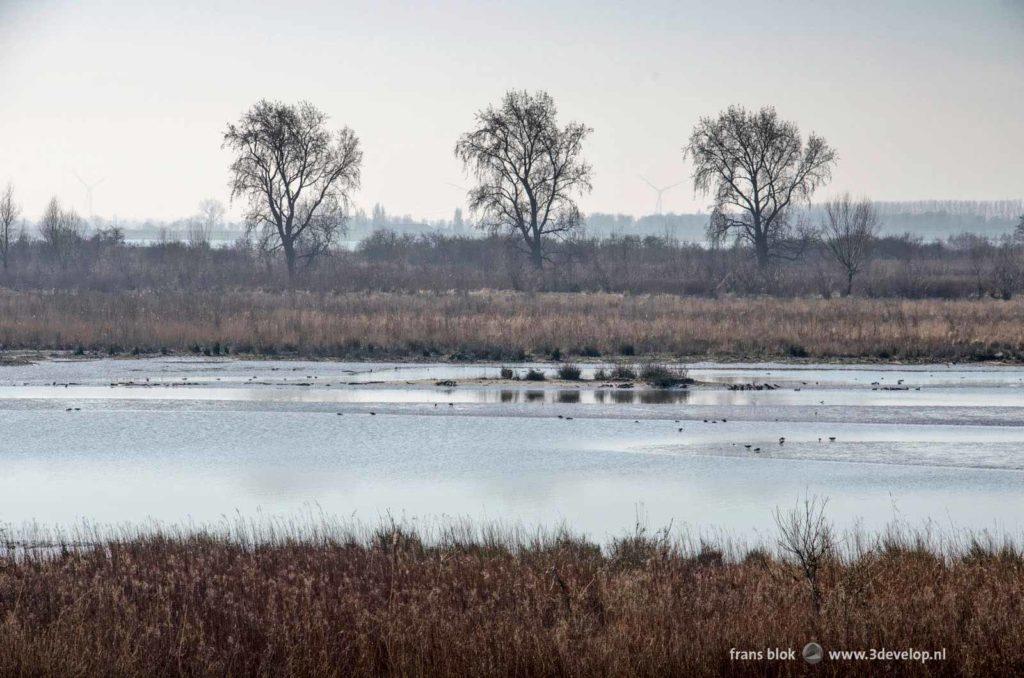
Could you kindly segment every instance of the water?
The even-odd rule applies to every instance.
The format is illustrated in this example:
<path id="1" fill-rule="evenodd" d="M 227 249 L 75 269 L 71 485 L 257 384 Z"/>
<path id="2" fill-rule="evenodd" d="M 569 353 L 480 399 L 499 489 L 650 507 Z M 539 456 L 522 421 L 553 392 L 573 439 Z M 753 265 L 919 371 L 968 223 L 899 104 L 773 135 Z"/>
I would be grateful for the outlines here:
<path id="1" fill-rule="evenodd" d="M 170 359 L 49 360 L 30 365 L 0 367 L 0 521 L 9 523 L 134 522 L 214 522 L 229 515 L 288 515 L 313 509 L 370 522 L 387 515 L 426 522 L 459 518 L 551 526 L 564 523 L 600 539 L 631 529 L 639 514 L 652 528 L 668 524 L 755 538 L 772 533 L 772 509 L 789 507 L 806 494 L 830 497 L 830 515 L 841 526 L 881 527 L 895 519 L 949 533 L 968 528 L 1024 534 L 1024 368 L 970 366 L 863 367 L 696 364 L 688 367 L 699 384 L 683 392 L 537 382 L 496 382 L 500 366 Z M 736 384 L 778 385 L 771 390 L 729 390 Z M 514 366 L 521 375 L 531 366 L 554 376 L 554 365 Z"/>

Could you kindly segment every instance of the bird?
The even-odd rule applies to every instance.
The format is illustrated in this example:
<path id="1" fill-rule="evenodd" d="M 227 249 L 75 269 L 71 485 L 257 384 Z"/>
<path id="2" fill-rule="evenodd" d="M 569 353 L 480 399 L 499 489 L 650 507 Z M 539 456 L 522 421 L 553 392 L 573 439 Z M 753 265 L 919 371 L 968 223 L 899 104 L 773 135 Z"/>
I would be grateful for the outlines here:
<path id="1" fill-rule="evenodd" d="M 761 450 L 761 448 L 759 447 L 756 448 L 755 447 L 753 451 L 756 453 L 759 453 Z"/>
<path id="2" fill-rule="evenodd" d="M 749 449 L 753 446 L 750 444 L 746 444 L 743 446 L 747 449 Z"/>
<path id="3" fill-rule="evenodd" d="M 830 436 L 829 439 L 830 442 L 834 442 L 836 439 L 836 437 L 834 436 Z"/>
<path id="4" fill-rule="evenodd" d="M 782 445 L 783 445 L 785 441 L 785 437 L 780 437 L 779 440 L 779 444 Z"/>

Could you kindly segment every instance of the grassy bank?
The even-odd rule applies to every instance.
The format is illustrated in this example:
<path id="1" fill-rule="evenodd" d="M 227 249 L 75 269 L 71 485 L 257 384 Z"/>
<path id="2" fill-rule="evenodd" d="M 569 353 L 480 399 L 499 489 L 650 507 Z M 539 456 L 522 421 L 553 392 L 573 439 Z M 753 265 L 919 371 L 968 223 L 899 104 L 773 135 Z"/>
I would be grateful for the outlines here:
<path id="1" fill-rule="evenodd" d="M 361 537 L 319 530 L 299 535 L 294 527 L 260 535 L 138 533 L 89 539 L 90 544 L 51 543 L 46 549 L 0 548 L 0 674 L 7 675 L 788 675 L 807 671 L 798 651 L 812 639 L 828 650 L 946 650 L 945 659 L 929 662 L 826 659 L 812 671 L 821 675 L 1013 675 L 1024 670 L 1024 640 L 1019 627 L 1024 590 L 1024 557 L 1014 548 L 975 540 L 941 548 L 906 533 L 842 542 L 796 511 L 783 524 L 798 531 L 780 540 L 779 549 L 742 550 L 639 531 L 602 547 L 564 533 L 535 536 L 489 530 L 450 529 L 428 541 L 402 527 L 388 526 Z M 794 661 L 738 660 L 729 651 L 795 647 Z"/>
<path id="2" fill-rule="evenodd" d="M 509 292 L 462 294 L 342 294 L 237 292 L 49 292 L 0 290 L 0 346 L 9 349 L 56 349 L 127 353 L 190 352 L 338 357 L 358 359 L 407 358 L 515 360 L 529 358 L 651 356 L 673 357 L 942 360 L 1024 360 L 1024 300 L 920 300 L 727 298 L 561 293 L 527 295 Z"/>

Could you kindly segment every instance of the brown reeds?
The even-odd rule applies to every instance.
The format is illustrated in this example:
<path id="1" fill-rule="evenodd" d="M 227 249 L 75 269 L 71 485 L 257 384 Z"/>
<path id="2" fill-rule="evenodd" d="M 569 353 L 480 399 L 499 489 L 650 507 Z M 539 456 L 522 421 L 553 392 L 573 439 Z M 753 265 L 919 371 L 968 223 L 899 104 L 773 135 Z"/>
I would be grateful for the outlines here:
<path id="1" fill-rule="evenodd" d="M 1015 675 L 1024 670 L 1024 643 L 1019 616 L 1024 595 L 1024 560 L 1016 548 L 983 539 L 967 540 L 956 548 L 938 547 L 920 535 L 892 534 L 842 547 L 817 539 L 816 523 L 797 523 L 796 549 L 743 549 L 649 533 L 643 528 L 602 548 L 564 532 L 533 536 L 493 530 L 451 529 L 431 540 L 394 523 L 364 536 L 277 532 L 270 538 L 240 538 L 216 532 L 185 533 L 161 531 L 52 540 L 37 549 L 11 543 L 0 549 L 0 675 L 515 675 L 519 676 L 664 675 L 803 675 L 810 669 L 798 654 L 806 642 L 817 641 L 826 651 L 871 649 L 945 651 L 944 659 L 876 661 L 826 658 L 813 673 L 828 675 Z M 735 651 L 763 651 L 769 648 L 795 648 L 796 660 L 738 659 Z M 800 550 L 809 548 L 816 559 L 811 586 Z"/>
<path id="2" fill-rule="evenodd" d="M 112 353 L 195 352 L 219 352 L 359 358 L 419 358 L 515 360 L 530 357 L 663 356 L 681 358 L 767 358 L 935 360 L 1024 360 L 1024 300 L 919 300 L 732 298 L 720 299 L 606 294 L 489 292 L 438 294 L 344 294 L 301 292 L 93 292 L 0 290 L 0 348 L 100 351 Z"/>

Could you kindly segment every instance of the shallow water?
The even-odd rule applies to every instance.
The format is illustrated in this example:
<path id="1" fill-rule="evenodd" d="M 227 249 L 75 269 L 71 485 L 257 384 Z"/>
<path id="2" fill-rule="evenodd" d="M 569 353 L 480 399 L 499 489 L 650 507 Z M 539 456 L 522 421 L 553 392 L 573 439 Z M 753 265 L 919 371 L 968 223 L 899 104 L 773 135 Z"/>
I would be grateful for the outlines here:
<path id="1" fill-rule="evenodd" d="M 386 514 L 424 520 L 452 517 L 551 525 L 563 522 L 600 538 L 632 528 L 639 512 L 653 528 L 671 523 L 747 536 L 771 532 L 773 508 L 790 506 L 807 493 L 829 496 L 831 516 L 841 526 L 879 527 L 896 518 L 917 526 L 930 518 L 937 530 L 982 529 L 1024 534 L 1024 369 L 986 366 L 879 366 L 691 365 L 689 374 L 702 384 L 687 390 L 666 391 L 567 384 L 478 381 L 498 376 L 499 366 L 167 359 L 58 360 L 0 368 L 0 460 L 0 522 L 214 521 L 232 513 L 286 514 L 316 506 L 328 513 L 374 521 Z M 775 390 L 732 391 L 728 384 L 778 384 Z M 553 376 L 556 365 L 533 365 Z M 437 380 L 456 380 L 457 386 L 436 386 Z"/>

